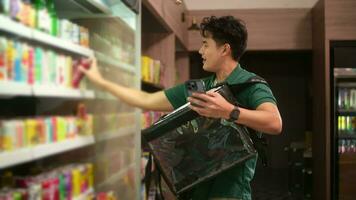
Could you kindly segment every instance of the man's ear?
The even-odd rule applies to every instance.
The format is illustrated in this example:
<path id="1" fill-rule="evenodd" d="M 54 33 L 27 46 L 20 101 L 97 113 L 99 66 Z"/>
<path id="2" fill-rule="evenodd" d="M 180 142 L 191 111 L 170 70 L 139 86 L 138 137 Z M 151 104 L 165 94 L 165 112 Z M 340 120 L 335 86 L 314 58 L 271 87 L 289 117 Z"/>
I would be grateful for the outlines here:
<path id="1" fill-rule="evenodd" d="M 226 42 L 223 46 L 223 53 L 227 53 L 232 50 L 231 49 L 231 48 L 229 44 L 227 43 Z"/>

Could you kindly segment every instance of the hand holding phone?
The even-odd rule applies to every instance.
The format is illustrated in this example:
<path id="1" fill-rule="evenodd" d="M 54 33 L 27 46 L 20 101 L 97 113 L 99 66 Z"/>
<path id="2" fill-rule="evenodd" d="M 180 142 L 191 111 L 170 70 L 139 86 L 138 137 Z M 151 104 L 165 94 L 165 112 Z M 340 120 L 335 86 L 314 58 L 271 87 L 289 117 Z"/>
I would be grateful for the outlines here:
<path id="1" fill-rule="evenodd" d="M 185 82 L 185 86 L 188 93 L 188 97 L 191 97 L 192 95 L 192 93 L 205 93 L 206 91 L 205 84 L 203 80 L 199 79 L 194 79 Z M 202 107 L 194 103 L 191 103 L 192 106 L 200 107 Z M 195 98 L 197 97 L 193 97 L 191 98 Z"/>
<path id="2" fill-rule="evenodd" d="M 204 81 L 200 79 L 192 79 L 194 80 L 189 80 L 185 82 L 185 86 L 187 90 L 188 94 L 188 98 L 189 97 L 191 96 L 193 92 L 204 93 L 205 93 L 206 90 Z"/>

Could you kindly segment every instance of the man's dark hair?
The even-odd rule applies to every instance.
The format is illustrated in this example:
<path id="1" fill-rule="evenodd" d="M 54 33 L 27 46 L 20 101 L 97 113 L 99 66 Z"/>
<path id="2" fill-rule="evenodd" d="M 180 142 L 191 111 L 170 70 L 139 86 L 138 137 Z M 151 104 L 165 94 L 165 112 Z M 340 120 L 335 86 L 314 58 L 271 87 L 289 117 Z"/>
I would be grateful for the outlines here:
<path id="1" fill-rule="evenodd" d="M 206 37 L 211 36 L 212 38 L 219 46 L 227 43 L 230 45 L 232 52 L 232 56 L 234 60 L 238 61 L 245 51 L 247 44 L 247 40 L 248 36 L 245 24 L 242 20 L 234 18 L 233 16 L 228 16 L 218 17 L 212 16 L 203 18 L 201 25 L 200 23 L 201 36 Z"/>

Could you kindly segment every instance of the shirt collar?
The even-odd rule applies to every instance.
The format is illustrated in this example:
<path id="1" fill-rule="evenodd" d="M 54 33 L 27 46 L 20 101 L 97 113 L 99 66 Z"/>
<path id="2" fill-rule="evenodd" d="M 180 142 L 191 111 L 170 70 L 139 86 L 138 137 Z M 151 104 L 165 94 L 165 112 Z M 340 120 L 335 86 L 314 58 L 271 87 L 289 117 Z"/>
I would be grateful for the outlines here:
<path id="1" fill-rule="evenodd" d="M 242 71 L 243 71 L 243 69 L 239 63 L 225 80 L 225 82 L 229 83 L 230 84 L 236 83 L 236 80 L 238 80 L 240 76 Z M 216 85 L 216 75 L 214 75 L 214 84 L 212 85 Z"/>

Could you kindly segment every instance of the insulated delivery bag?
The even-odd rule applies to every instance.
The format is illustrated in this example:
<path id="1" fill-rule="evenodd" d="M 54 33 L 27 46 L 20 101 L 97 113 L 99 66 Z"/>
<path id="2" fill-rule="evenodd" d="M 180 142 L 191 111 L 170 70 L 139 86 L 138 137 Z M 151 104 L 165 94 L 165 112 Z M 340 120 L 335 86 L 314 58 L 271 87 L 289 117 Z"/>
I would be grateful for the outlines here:
<path id="1" fill-rule="evenodd" d="M 154 159 L 155 164 L 170 189 L 178 198 L 183 193 L 191 189 L 198 184 L 210 179 L 223 172 L 239 164 L 256 155 L 257 151 L 253 142 L 250 136 L 255 133 L 250 133 L 249 129 L 241 125 L 221 119 L 209 118 L 200 116 L 194 111 L 189 108 L 189 102 L 179 108 L 163 117 L 152 125 L 142 131 L 142 143 L 147 146 Z M 238 92 L 256 83 L 267 83 L 261 78 L 258 77 L 241 84 L 232 85 L 222 84 L 214 88 L 216 92 L 220 93 L 226 100 L 233 104 L 237 103 L 231 91 Z"/>

